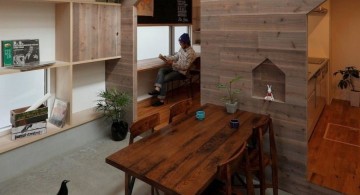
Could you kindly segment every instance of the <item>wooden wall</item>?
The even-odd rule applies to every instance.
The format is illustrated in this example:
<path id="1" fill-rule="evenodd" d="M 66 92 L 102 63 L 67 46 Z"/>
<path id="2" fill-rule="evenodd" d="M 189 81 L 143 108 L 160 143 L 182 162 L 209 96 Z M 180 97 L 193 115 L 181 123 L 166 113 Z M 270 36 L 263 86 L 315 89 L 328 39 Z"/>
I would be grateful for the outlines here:
<path id="1" fill-rule="evenodd" d="M 191 36 L 192 40 L 191 43 L 194 44 L 200 44 L 201 39 L 200 34 L 200 29 L 201 31 L 200 24 L 200 0 L 193 0 L 192 3 L 192 38 Z"/>
<path id="2" fill-rule="evenodd" d="M 106 88 L 116 88 L 127 92 L 133 96 L 133 102 L 126 116 L 129 123 L 136 119 L 137 107 L 136 105 L 137 101 L 137 85 L 136 52 L 135 48 L 136 46 L 136 10 L 134 6 L 136 0 L 124 0 L 120 3 L 122 4 L 121 9 L 121 60 L 108 60 L 106 63 Z"/>
<path id="3" fill-rule="evenodd" d="M 239 109 L 250 111 L 270 114 L 273 119 L 276 133 L 279 161 L 279 180 L 280 188 L 294 194 L 331 194 L 335 192 L 310 184 L 306 179 L 307 165 L 307 141 L 306 137 L 307 107 L 306 95 L 307 89 L 307 13 L 321 3 L 324 0 L 200 0 L 201 14 L 201 55 L 202 61 L 201 84 L 201 104 L 208 103 L 223 104 L 220 99 L 226 93 L 216 88 L 216 83 L 227 81 L 237 75 L 241 75 L 243 79 L 235 85 L 242 90 L 239 99 Z M 261 98 L 252 97 L 252 70 L 266 60 L 267 58 L 285 74 L 285 102 L 266 102 Z M 275 100 L 280 91 L 273 90 Z M 266 95 L 266 86 L 263 86 L 263 94 Z"/>

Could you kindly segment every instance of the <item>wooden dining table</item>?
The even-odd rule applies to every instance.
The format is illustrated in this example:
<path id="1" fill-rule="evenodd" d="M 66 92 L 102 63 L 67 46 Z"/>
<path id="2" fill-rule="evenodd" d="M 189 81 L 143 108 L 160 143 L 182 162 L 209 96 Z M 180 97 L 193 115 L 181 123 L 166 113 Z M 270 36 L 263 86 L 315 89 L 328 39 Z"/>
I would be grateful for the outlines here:
<path id="1" fill-rule="evenodd" d="M 249 138 L 252 134 L 252 127 L 265 118 L 265 115 L 239 110 L 233 114 L 227 113 L 224 107 L 211 104 L 206 104 L 198 109 L 205 111 L 205 120 L 197 120 L 195 116 L 195 112 L 191 112 L 186 116 L 164 127 L 152 134 L 112 154 L 105 159 L 107 163 L 143 181 L 168 194 L 177 194 L 190 195 L 201 194 L 216 176 L 218 164 L 232 156 Z M 231 119 L 238 119 L 240 123 L 239 128 L 235 129 L 230 127 L 229 123 Z"/>

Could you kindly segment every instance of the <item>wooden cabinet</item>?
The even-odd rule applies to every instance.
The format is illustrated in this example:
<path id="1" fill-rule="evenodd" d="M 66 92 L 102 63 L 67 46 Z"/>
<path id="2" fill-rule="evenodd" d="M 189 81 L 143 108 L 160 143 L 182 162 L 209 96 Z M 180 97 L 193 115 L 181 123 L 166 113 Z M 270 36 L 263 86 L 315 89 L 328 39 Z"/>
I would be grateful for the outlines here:
<path id="1" fill-rule="evenodd" d="M 73 61 L 76 62 L 97 59 L 106 58 L 116 56 L 120 56 L 120 6 L 111 6 L 99 4 L 75 3 L 73 5 Z"/>
<path id="2" fill-rule="evenodd" d="M 65 126 L 60 129 L 49 124 L 47 133 L 40 136 L 35 136 L 30 139 L 24 139 L 24 141 L 14 142 L 9 141 L 11 137 L 5 136 L 0 137 L 0 153 L 20 146 L 88 122 L 101 117 L 101 113 L 95 112 L 94 108 L 96 105 L 94 98 L 101 89 L 105 89 L 105 60 L 119 59 L 121 50 L 120 45 L 120 26 L 121 22 L 120 18 L 121 8 L 121 4 L 93 2 L 83 3 L 78 3 L 72 0 L 60 0 L 56 1 L 52 0 L 32 0 L 31 2 L 20 2 L 23 6 L 29 5 L 34 8 L 31 14 L 36 15 L 42 15 L 41 9 L 53 10 L 51 15 L 55 18 L 48 18 L 44 17 L 42 21 L 37 21 L 35 27 L 30 25 L 28 34 L 33 34 L 40 39 L 40 48 L 45 45 L 44 42 L 54 42 L 53 47 L 45 48 L 45 50 L 53 51 L 55 64 L 44 68 L 49 72 L 48 88 L 52 96 L 63 100 L 69 102 L 69 109 Z M 19 69 L 11 69 L 0 67 L 0 75 L 15 74 L 21 72 Z M 49 28 L 48 34 L 38 34 L 31 32 L 31 28 Z M 21 0 L 16 0 L 11 2 L 6 2 L 6 5 L 13 4 L 13 8 L 17 6 Z M 11 33 L 17 30 L 10 27 L 7 32 Z M 18 20 L 10 17 L 0 19 L 7 20 Z M 49 100 L 49 114 L 53 103 Z M 79 105 L 86 101 L 92 105 Z M 26 39 L 27 35 L 21 35 L 21 39 Z M 5 3 L 1 1 L 0 6 L 5 5 Z M 19 39 L 19 37 L 15 37 L 12 39 Z"/>
<path id="3" fill-rule="evenodd" d="M 329 96 L 328 93 L 328 81 L 329 77 L 328 70 L 328 64 L 326 64 L 321 70 L 321 77 L 322 75 L 320 86 L 320 96 L 326 103 L 327 104 L 329 103 L 328 96 Z"/>
<path id="4" fill-rule="evenodd" d="M 307 93 L 308 91 L 307 112 L 308 117 L 307 130 L 307 137 L 309 140 L 311 136 L 318 120 L 321 114 L 323 109 L 327 103 L 328 95 L 328 63 L 326 60 L 325 63 L 318 66 L 320 67 L 318 71 L 309 79 L 308 84 L 308 88 Z"/>

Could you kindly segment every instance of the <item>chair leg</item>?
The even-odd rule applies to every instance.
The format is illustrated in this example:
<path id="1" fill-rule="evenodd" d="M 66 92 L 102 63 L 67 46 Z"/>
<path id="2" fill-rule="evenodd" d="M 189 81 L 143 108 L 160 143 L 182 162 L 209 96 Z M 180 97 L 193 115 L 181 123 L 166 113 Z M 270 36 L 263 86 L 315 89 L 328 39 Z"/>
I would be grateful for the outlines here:
<path id="1" fill-rule="evenodd" d="M 276 163 L 275 163 L 271 165 L 272 171 L 272 181 L 273 195 L 278 195 L 278 178 L 277 167 Z"/>
<path id="2" fill-rule="evenodd" d="M 192 86 L 192 82 L 190 78 L 189 88 L 190 92 L 190 98 L 193 98 Z"/>
<path id="3" fill-rule="evenodd" d="M 273 181 L 272 180 L 273 184 L 272 186 L 273 188 L 273 195 L 278 195 L 278 183 L 276 179 L 274 182 L 274 180 L 275 179 L 273 175 Z M 277 176 L 276 177 L 277 179 Z"/>
<path id="4" fill-rule="evenodd" d="M 259 175 L 260 177 L 259 176 L 260 184 L 260 195 L 265 195 L 266 187 L 266 183 L 265 176 L 264 172 L 260 171 Z"/>
<path id="5" fill-rule="evenodd" d="M 277 155 L 275 141 L 275 137 L 272 122 L 270 119 L 269 124 L 269 130 L 270 148 L 271 163 L 272 179 L 272 183 L 273 193 L 274 195 L 278 195 L 278 172 L 277 159 Z"/>
<path id="6" fill-rule="evenodd" d="M 254 189 L 252 174 L 250 170 L 250 164 L 249 155 L 248 148 L 245 153 L 246 164 L 244 165 L 246 166 L 245 170 L 246 182 L 247 194 L 252 195 L 254 195 L 255 194 Z"/>
<path id="7" fill-rule="evenodd" d="M 129 195 L 133 194 L 132 193 L 132 192 L 134 185 L 135 181 L 135 177 L 131 177 L 130 175 L 129 187 L 128 185 L 129 191 Z"/>
<path id="8" fill-rule="evenodd" d="M 125 195 L 130 195 L 129 188 L 129 175 L 127 174 L 125 174 Z"/>
<path id="9" fill-rule="evenodd" d="M 190 97 L 193 98 L 193 94 L 194 96 L 193 91 L 193 77 L 192 75 L 189 79 L 189 83 L 190 93 Z"/>

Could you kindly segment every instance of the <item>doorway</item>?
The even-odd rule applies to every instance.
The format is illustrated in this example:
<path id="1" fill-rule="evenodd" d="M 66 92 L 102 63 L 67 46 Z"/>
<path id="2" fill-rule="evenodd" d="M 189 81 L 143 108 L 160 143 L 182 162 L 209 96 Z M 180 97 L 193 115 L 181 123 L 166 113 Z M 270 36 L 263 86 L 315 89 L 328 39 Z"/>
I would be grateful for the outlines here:
<path id="1" fill-rule="evenodd" d="M 308 143 L 308 180 L 313 183 L 340 192 L 347 194 L 360 194 L 360 108 L 356 107 L 351 107 L 349 103 L 350 96 L 348 90 L 342 90 L 337 87 L 339 78 L 333 76 L 333 72 L 348 66 L 360 67 L 360 56 L 358 52 L 360 48 L 359 44 L 360 40 L 360 28 L 358 24 L 360 19 L 360 14 L 357 10 L 352 8 L 360 7 L 360 2 L 356 0 L 340 1 L 342 0 L 328 0 L 330 8 L 327 14 L 329 14 L 329 27 L 330 31 L 329 46 L 329 84 L 329 98 L 328 105 L 325 106 L 317 122 L 312 135 Z"/>

